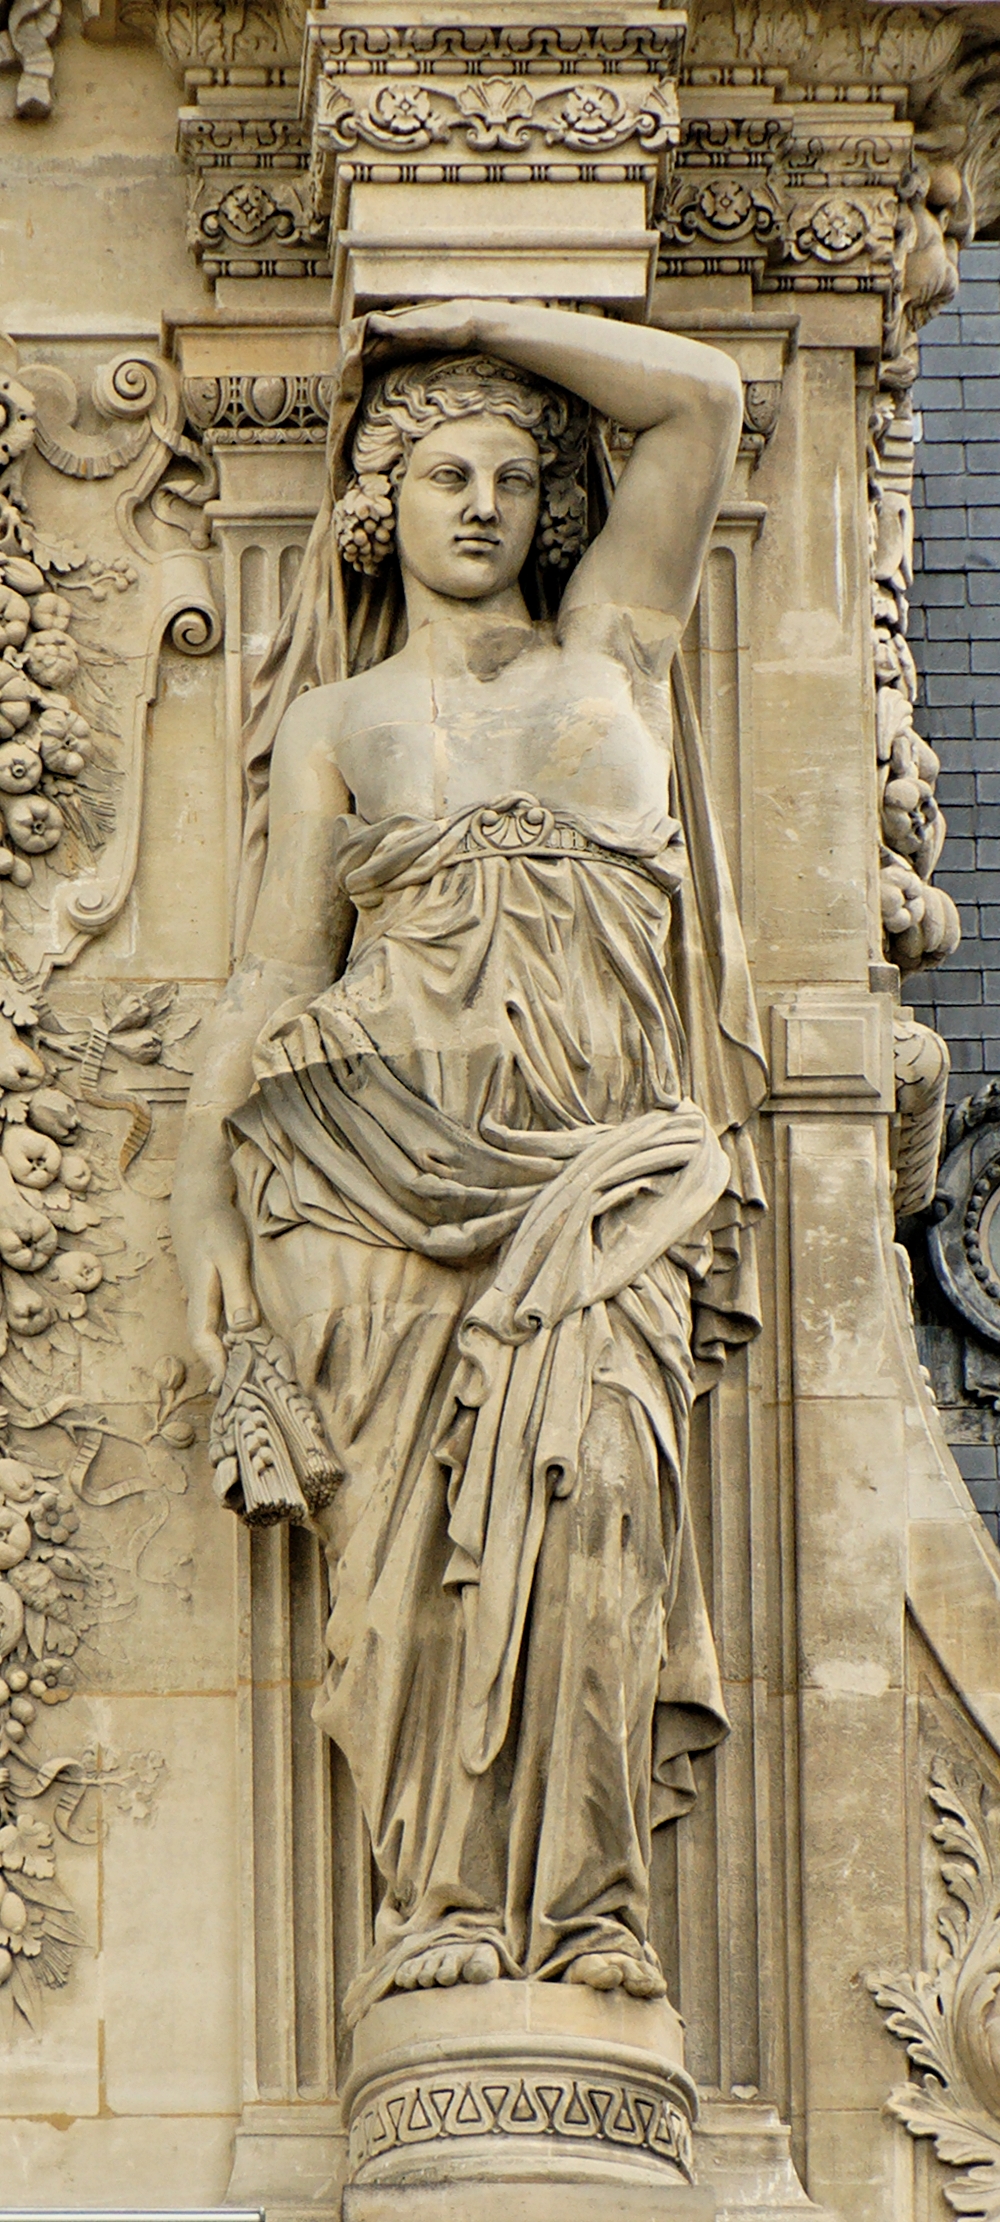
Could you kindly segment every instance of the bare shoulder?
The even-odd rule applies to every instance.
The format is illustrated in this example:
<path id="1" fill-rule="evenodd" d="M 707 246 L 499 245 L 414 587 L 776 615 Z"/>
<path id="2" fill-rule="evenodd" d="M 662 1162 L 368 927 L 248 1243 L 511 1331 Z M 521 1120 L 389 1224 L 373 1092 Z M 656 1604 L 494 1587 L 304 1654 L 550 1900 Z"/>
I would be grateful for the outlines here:
<path id="1" fill-rule="evenodd" d="M 321 813 L 326 820 L 349 807 L 347 793 L 338 766 L 338 750 L 345 731 L 349 693 L 355 682 L 350 680 L 308 690 L 287 707 L 275 739 L 270 778 L 271 814 L 272 829 L 287 813 L 296 818 L 302 813 Z"/>
<path id="2" fill-rule="evenodd" d="M 290 751 L 309 747 L 313 744 L 334 746 L 343 724 L 346 698 L 355 682 L 347 680 L 308 689 L 289 704 L 282 718 L 276 742 L 276 750 Z"/>

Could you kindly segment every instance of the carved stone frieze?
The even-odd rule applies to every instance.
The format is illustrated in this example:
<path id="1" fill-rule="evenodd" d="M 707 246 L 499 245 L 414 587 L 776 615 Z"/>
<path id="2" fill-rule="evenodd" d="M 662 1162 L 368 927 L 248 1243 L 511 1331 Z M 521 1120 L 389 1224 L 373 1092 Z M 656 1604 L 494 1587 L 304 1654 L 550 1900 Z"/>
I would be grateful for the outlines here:
<path id="1" fill-rule="evenodd" d="M 669 198 L 658 223 L 663 243 L 660 269 L 684 268 L 692 254 L 700 259 L 709 254 L 749 258 L 750 267 L 762 268 L 769 250 L 782 236 L 784 197 L 781 165 L 792 138 L 792 125 L 784 118 L 721 119 L 717 117 L 697 117 L 686 120 Z"/>
<path id="2" fill-rule="evenodd" d="M 191 378 L 184 381 L 184 402 L 189 422 L 198 428 L 208 451 L 224 446 L 268 446 L 318 444 L 325 440 L 333 383 L 328 375 L 233 374 L 216 377 Z"/>
<path id="3" fill-rule="evenodd" d="M 618 2180 L 684 2185 L 693 2175 L 692 2123 L 696 2113 L 695 2089 L 666 2041 L 662 2059 L 653 2051 L 654 2029 L 645 2032 L 648 2051 L 605 2032 L 600 2042 L 544 2030 L 546 2011 L 541 2003 L 539 2029 L 516 2037 L 513 2028 L 485 2043 L 471 2034 L 474 2017 L 458 2000 L 454 2028 L 445 2025 L 431 2044 L 416 2033 L 427 2021 L 426 2009 L 402 2021 L 410 2039 L 397 2059 L 377 2060 L 363 2050 L 344 2095 L 350 2183 L 427 2180 L 458 2168 L 471 2171 L 482 2154 L 491 2177 L 575 2166 L 581 2175 L 615 2162 Z M 459 2020 L 467 2024 L 469 2035 L 459 2035 Z"/>
<path id="4" fill-rule="evenodd" d="M 336 295 L 376 300 L 441 288 L 433 283 L 432 262 L 466 253 L 492 293 L 531 291 L 565 298 L 587 293 L 581 241 L 559 235 L 559 218 L 548 213 L 542 189 L 582 182 L 590 187 L 590 250 L 602 255 L 607 275 L 595 280 L 597 295 L 631 300 L 646 293 L 655 236 L 646 232 L 680 133 L 676 86 L 685 29 L 682 11 L 641 9 L 631 25 L 517 23 L 448 25 L 378 23 L 360 5 L 355 21 L 309 17 L 303 64 L 302 110 L 311 128 L 311 208 L 315 222 L 329 222 Z M 486 201 L 465 198 L 461 228 L 445 218 L 441 185 L 489 189 Z M 531 257 L 532 282 L 518 284 L 516 264 Z M 575 285 L 566 258 L 574 247 L 580 272 Z M 455 271 L 454 290 L 467 290 L 464 276 Z M 612 240 L 617 246 L 619 270 L 611 268 Z"/>
<path id="5" fill-rule="evenodd" d="M 309 135 L 297 113 L 297 71 L 237 71 L 235 84 L 227 71 L 189 70 L 185 82 L 187 99 L 179 114 L 178 148 L 190 176 L 188 244 L 208 276 L 318 276 L 330 274 L 323 226 L 316 227 L 308 203 Z M 255 74 L 278 82 L 246 85 L 245 79 Z"/>
<path id="6" fill-rule="evenodd" d="M 965 224 L 991 221 L 1000 206 L 1000 168 L 996 159 L 1000 136 L 1000 16 L 995 5 L 936 8 L 900 5 L 859 5 L 857 0 L 834 0 L 821 7 L 799 0 L 763 7 L 755 0 L 691 0 L 685 57 L 687 77 L 694 86 L 732 82 L 734 69 L 742 81 L 771 82 L 780 73 L 793 100 L 854 99 L 860 87 L 875 94 L 904 96 L 920 149 L 939 170 L 949 166 L 966 203 Z"/>
<path id="7" fill-rule="evenodd" d="M 911 133 L 889 104 L 873 101 L 869 87 L 852 87 L 850 104 L 830 96 L 804 105 L 781 71 L 771 71 L 758 87 L 734 82 L 729 93 L 732 114 L 719 116 L 717 88 L 700 82 L 714 73 L 688 69 L 682 96 L 682 137 L 664 207 L 657 220 L 661 235 L 660 272 L 666 276 L 748 272 L 761 291 L 836 290 L 876 290 L 889 299 L 892 292 L 898 185 L 910 159 Z"/>
<path id="8" fill-rule="evenodd" d="M 102 43 L 121 35 L 151 39 L 171 67 L 191 68 L 260 70 L 265 84 L 282 65 L 297 65 L 306 13 L 305 0 L 240 0 L 236 6 L 221 0 L 140 0 L 83 0 L 84 32 Z"/>
<path id="9" fill-rule="evenodd" d="M 657 83 L 641 83 L 631 98 L 612 83 L 534 84 L 522 78 L 500 75 L 469 80 L 455 89 L 430 81 L 380 83 L 358 103 L 337 78 L 325 84 L 319 97 L 316 130 L 320 160 L 320 193 L 327 154 L 350 153 L 361 144 L 392 153 L 442 147 L 461 157 L 462 152 L 536 153 L 543 161 L 551 148 L 564 148 L 578 154 L 606 155 L 634 139 L 644 153 L 658 153 L 679 135 L 676 97 Z"/>

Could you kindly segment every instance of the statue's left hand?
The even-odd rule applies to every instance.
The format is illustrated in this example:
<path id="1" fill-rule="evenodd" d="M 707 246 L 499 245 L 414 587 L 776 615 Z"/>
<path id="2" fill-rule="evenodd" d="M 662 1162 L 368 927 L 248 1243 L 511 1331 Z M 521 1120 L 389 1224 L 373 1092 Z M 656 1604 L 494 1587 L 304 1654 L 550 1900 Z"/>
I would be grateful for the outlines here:
<path id="1" fill-rule="evenodd" d="M 496 304 L 465 298 L 382 312 L 371 312 L 368 318 L 368 331 L 373 336 L 413 350 L 446 351 L 476 348 L 482 344 L 483 321 L 496 309 Z"/>

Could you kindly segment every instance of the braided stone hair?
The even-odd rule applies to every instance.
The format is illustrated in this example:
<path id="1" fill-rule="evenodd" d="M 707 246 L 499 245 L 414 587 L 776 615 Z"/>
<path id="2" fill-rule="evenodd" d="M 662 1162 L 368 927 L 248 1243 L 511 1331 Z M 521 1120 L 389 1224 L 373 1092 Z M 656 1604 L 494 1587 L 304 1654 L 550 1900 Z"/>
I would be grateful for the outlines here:
<path id="1" fill-rule="evenodd" d="M 537 382 L 490 356 L 475 354 L 412 363 L 391 370 L 367 389 L 352 448 L 353 476 L 334 509 L 334 531 L 343 560 L 357 571 L 374 575 L 394 545 L 397 492 L 417 440 L 445 422 L 478 415 L 501 416 L 533 436 L 538 444 L 542 476 L 542 498 L 534 542 L 539 564 L 564 571 L 574 562 L 586 543 L 587 503 L 584 470 L 589 412 L 573 396 Z"/>

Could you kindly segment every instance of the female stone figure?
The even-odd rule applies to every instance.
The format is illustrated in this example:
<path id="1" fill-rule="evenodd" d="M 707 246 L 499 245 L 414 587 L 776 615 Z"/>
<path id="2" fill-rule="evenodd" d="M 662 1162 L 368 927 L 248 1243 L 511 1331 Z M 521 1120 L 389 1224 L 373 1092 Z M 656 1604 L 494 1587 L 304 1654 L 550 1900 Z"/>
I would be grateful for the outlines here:
<path id="1" fill-rule="evenodd" d="M 339 1485 L 316 1519 L 331 1567 L 330 1670 L 315 1716 L 348 1756 L 384 1884 L 373 1955 L 348 2004 L 355 2016 L 387 1989 L 531 1975 L 656 1996 L 665 1986 L 647 1935 L 650 1829 L 691 1802 L 690 1755 L 724 1734 L 725 1717 L 686 1507 L 685 1459 L 696 1368 L 755 1329 L 743 1224 L 760 1204 L 744 1125 L 761 1093 L 760 1054 L 739 931 L 689 714 L 672 740 L 670 670 L 738 440 L 742 398 L 735 368 L 716 350 L 655 330 L 525 305 L 461 302 L 370 317 L 348 346 L 331 443 L 331 492 L 264 677 L 248 752 L 247 884 L 254 899 L 244 955 L 209 1026 L 176 1180 L 175 1233 L 196 1343 L 219 1387 L 226 1349 L 264 1318 L 319 1416 Z M 579 465 L 590 408 L 636 435 L 604 523 L 571 574 L 553 623 L 527 603 L 533 543 L 553 576 L 585 537 Z"/>

